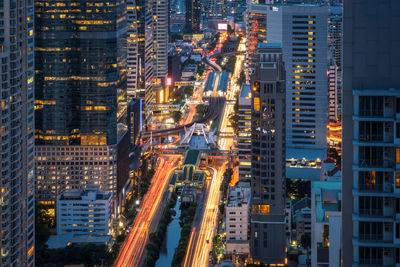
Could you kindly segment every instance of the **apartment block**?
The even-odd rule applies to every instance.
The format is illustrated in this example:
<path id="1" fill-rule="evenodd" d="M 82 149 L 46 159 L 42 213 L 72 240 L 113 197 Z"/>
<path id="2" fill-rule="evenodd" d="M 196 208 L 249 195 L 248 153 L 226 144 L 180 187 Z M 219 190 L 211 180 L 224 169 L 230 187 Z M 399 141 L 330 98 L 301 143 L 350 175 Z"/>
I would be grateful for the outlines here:
<path id="1" fill-rule="evenodd" d="M 400 51 L 397 46 L 400 42 L 398 31 L 400 24 L 400 1 L 370 1 L 350 0 L 344 2 L 343 83 L 343 170 L 342 193 L 343 198 L 342 213 L 342 237 L 342 260 L 344 266 L 399 266 L 400 262 L 400 172 L 400 78 L 399 74 Z"/>
<path id="2" fill-rule="evenodd" d="M 229 253 L 239 254 L 243 254 L 248 255 L 250 251 L 249 246 L 248 231 L 249 233 L 249 216 L 250 206 L 249 208 L 250 200 L 250 187 L 237 186 L 230 188 L 228 202 L 225 208 L 226 218 L 226 251 Z"/>
<path id="3" fill-rule="evenodd" d="M 282 48 L 280 44 L 259 44 L 257 49 L 258 59 L 254 73 L 251 78 L 252 98 L 252 122 L 251 126 L 252 142 L 251 211 L 250 225 L 251 229 L 251 255 L 254 262 L 270 264 L 283 264 L 285 260 L 286 236 L 285 195 L 285 78 L 285 69 L 283 61 Z"/>
<path id="4" fill-rule="evenodd" d="M 34 143 L 34 26 L 34 6 L 32 1 L 2 1 L 0 5 L 0 63 L 1 71 L 0 102 L 1 106 L 0 121 L 0 188 L 0 204 L 1 208 L 0 225 L 0 266 L 34 266 L 35 250 L 35 206 Z"/>

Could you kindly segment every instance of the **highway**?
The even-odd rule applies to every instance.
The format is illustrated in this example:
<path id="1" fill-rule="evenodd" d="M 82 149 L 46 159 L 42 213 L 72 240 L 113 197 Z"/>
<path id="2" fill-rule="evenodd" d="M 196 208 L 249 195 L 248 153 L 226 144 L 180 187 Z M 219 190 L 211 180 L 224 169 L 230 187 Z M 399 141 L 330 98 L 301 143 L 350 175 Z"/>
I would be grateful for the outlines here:
<path id="1" fill-rule="evenodd" d="M 226 168 L 225 162 L 221 161 L 214 173 L 206 200 L 206 202 L 203 213 L 203 217 L 200 225 L 195 225 L 191 235 L 183 266 L 185 267 L 189 266 L 198 267 L 208 266 L 209 260 L 209 254 L 212 248 L 213 239 L 217 230 L 218 207 L 221 195 L 220 188 L 223 178 L 223 174 Z M 234 72 L 231 81 L 231 85 L 227 93 L 226 98 L 228 100 L 235 100 L 240 89 L 236 82 L 239 77 L 245 57 L 242 55 L 238 55 Z M 229 117 L 233 111 L 233 105 L 225 105 L 220 130 L 220 132 L 233 133 L 233 129 L 229 124 Z M 233 138 L 219 138 L 218 143 L 220 150 L 230 150 L 233 145 Z M 243 39 L 239 45 L 239 51 L 245 51 L 245 39 Z"/>
<path id="2" fill-rule="evenodd" d="M 155 225 L 151 223 L 160 211 L 159 207 L 166 188 L 168 187 L 170 177 L 179 160 L 180 156 L 176 155 L 165 157 L 161 157 L 151 184 L 149 190 L 143 199 L 140 210 L 136 217 L 134 224 L 130 232 L 121 249 L 114 266 L 119 267 L 127 267 L 140 266 L 147 241 L 149 233 L 152 232 Z"/>

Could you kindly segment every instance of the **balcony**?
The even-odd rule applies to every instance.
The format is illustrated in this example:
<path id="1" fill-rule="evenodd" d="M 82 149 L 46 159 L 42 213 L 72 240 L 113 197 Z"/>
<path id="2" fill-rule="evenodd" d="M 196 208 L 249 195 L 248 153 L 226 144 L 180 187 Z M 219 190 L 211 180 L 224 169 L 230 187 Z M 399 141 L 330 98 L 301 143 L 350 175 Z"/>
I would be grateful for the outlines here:
<path id="1" fill-rule="evenodd" d="M 376 109 L 372 108 L 370 109 L 360 109 L 359 112 L 359 116 L 362 117 L 382 117 L 384 115 L 384 111 L 383 108 L 379 109 Z"/>
<path id="2" fill-rule="evenodd" d="M 369 266 L 367 267 L 376 266 L 383 266 L 383 259 L 381 258 L 360 258 L 359 261 L 359 266 Z"/>
<path id="3" fill-rule="evenodd" d="M 388 159 L 382 160 L 384 159 L 370 158 L 360 158 L 358 164 L 360 168 L 394 168 L 395 165 L 393 160 Z"/>
<path id="4" fill-rule="evenodd" d="M 372 217 L 379 216 L 383 216 L 383 209 L 359 209 L 359 215 L 362 216 Z"/>
<path id="5" fill-rule="evenodd" d="M 389 193 L 393 190 L 391 190 L 391 185 L 388 185 L 388 183 L 385 187 L 384 184 L 374 184 L 371 183 L 367 184 L 359 184 L 358 187 L 360 192 L 376 192 Z"/>
<path id="6" fill-rule="evenodd" d="M 383 241 L 383 235 L 381 234 L 360 234 L 359 236 L 359 240 L 362 241 Z"/>

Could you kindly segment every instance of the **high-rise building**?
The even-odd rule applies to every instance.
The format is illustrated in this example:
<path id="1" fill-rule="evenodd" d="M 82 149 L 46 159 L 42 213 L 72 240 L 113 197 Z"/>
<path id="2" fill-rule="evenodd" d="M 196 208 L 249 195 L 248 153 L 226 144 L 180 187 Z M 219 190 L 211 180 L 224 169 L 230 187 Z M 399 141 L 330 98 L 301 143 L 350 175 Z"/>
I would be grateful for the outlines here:
<path id="1" fill-rule="evenodd" d="M 145 106 L 156 102 L 157 91 L 163 89 L 168 71 L 168 53 L 167 49 L 168 37 L 168 14 L 169 2 L 165 0 L 161 0 L 157 1 L 153 0 L 149 1 L 141 0 L 130 0 L 127 2 L 128 10 L 127 56 L 127 67 L 128 71 L 127 80 L 127 87 L 128 101 L 134 98 L 141 98 L 144 102 Z"/>
<path id="2" fill-rule="evenodd" d="M 108 2 L 86 1 L 60 2 L 51 0 L 46 2 L 36 1 L 35 42 L 36 89 L 35 102 L 36 128 L 35 132 L 36 148 L 36 193 L 37 201 L 53 204 L 59 194 L 68 189 L 80 189 L 90 185 L 99 185 L 103 191 L 116 192 L 117 174 L 117 146 L 121 136 L 126 133 L 120 125 L 125 123 L 126 113 L 126 2 Z"/>
<path id="3" fill-rule="evenodd" d="M 400 262 L 400 150 L 400 51 L 397 44 L 400 44 L 399 27 L 400 2 L 393 0 L 384 1 L 376 0 L 367 1 L 357 0 L 345 0 L 344 4 L 343 87 L 343 146 L 342 217 L 342 247 L 341 251 L 343 266 L 397 266 Z"/>
<path id="4" fill-rule="evenodd" d="M 238 148 L 239 170 L 239 181 L 249 181 L 251 178 L 251 119 L 252 107 L 251 102 L 252 98 L 251 93 L 251 89 L 249 84 L 243 84 L 241 88 L 238 100 Z"/>
<path id="5" fill-rule="evenodd" d="M 330 122 L 337 122 L 338 118 L 339 118 L 338 109 L 338 68 L 336 63 L 334 59 L 330 57 L 328 71 L 327 70 L 328 79 L 328 99 L 329 105 L 328 114 L 328 118 Z"/>
<path id="6" fill-rule="evenodd" d="M 168 55 L 167 48 L 169 28 L 168 27 L 168 8 L 169 0 L 153 0 L 153 24 L 154 52 L 154 84 L 155 86 L 163 88 L 165 85 L 168 72 Z"/>
<path id="7" fill-rule="evenodd" d="M 269 264 L 284 264 L 285 258 L 286 237 L 285 200 L 285 72 L 281 44 L 259 44 L 257 51 L 259 59 L 254 74 L 251 79 L 253 112 L 252 117 L 252 167 L 251 190 L 251 255 L 254 261 Z"/>
<path id="8" fill-rule="evenodd" d="M 186 4 L 185 25 L 185 33 L 187 34 L 191 34 L 200 33 L 201 12 L 201 1 L 199 0 L 186 0 Z"/>
<path id="9" fill-rule="evenodd" d="M 129 0 L 127 3 L 127 21 L 128 25 L 127 36 L 127 89 L 128 101 L 136 97 L 142 99 L 144 104 L 147 105 L 155 101 L 155 95 L 153 91 L 154 65 L 154 50 L 153 27 L 153 1 L 137 0 Z"/>
<path id="10" fill-rule="evenodd" d="M 328 24 L 329 6 L 322 1 L 315 0 L 307 1 L 283 1 L 271 4 L 250 4 L 249 10 L 253 13 L 253 17 L 265 18 L 265 33 L 267 43 L 282 43 L 283 54 L 286 70 L 286 144 L 287 148 L 286 153 L 289 162 L 286 177 L 297 179 L 319 179 L 321 162 L 326 155 L 327 139 L 328 109 L 327 87 L 328 81 L 327 73 L 328 67 Z"/>
<path id="11" fill-rule="evenodd" d="M 34 20 L 33 1 L 5 1 L 0 3 L 0 62 L 2 78 L 0 100 L 1 104 L 0 125 L 0 153 L 1 157 L 0 180 L 1 185 L 0 200 L 1 209 L 0 224 L 0 252 L 0 266 L 34 266 L 34 227 L 35 206 L 34 191 L 34 105 Z"/>
<path id="12" fill-rule="evenodd" d="M 286 127 L 286 140 L 288 148 L 313 149 L 326 149 L 327 109 L 327 91 L 328 47 L 327 38 L 329 6 L 311 3 L 306 5 L 298 4 L 272 5 L 266 8 L 267 12 L 267 42 L 272 43 L 282 43 L 283 53 L 283 58 L 286 68 L 286 112 L 287 116 Z"/>
<path id="13" fill-rule="evenodd" d="M 341 69 L 342 65 L 342 61 L 343 39 L 343 31 L 342 27 L 343 13 L 343 6 L 330 6 L 330 12 L 328 20 L 328 44 L 334 59 L 339 69 Z"/>
<path id="14" fill-rule="evenodd" d="M 221 19 L 225 18 L 226 12 L 226 4 L 225 0 L 209 0 L 209 18 L 214 18 Z"/>
<path id="15" fill-rule="evenodd" d="M 255 64 L 256 60 L 256 49 L 259 43 L 267 43 L 266 24 L 267 21 L 265 5 L 247 4 L 246 21 L 246 46 L 247 50 L 246 57 L 246 64 L 247 66 L 246 71 L 250 74 L 254 69 Z"/>

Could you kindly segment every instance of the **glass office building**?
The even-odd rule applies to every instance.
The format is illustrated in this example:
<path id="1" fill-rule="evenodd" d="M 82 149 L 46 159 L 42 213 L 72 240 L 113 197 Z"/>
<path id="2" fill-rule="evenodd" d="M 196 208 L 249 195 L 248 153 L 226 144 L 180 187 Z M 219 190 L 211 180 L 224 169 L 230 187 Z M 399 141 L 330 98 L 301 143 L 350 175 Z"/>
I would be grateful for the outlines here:
<path id="1" fill-rule="evenodd" d="M 123 121 L 126 107 L 126 2 L 122 1 L 36 1 L 35 6 L 36 17 L 35 56 L 36 81 L 35 100 L 36 129 L 35 131 L 37 167 L 37 193 L 38 201 L 54 201 L 59 193 L 67 189 L 81 188 L 87 184 L 99 184 L 105 190 L 114 191 L 116 176 L 116 146 L 118 141 L 117 124 Z"/>

